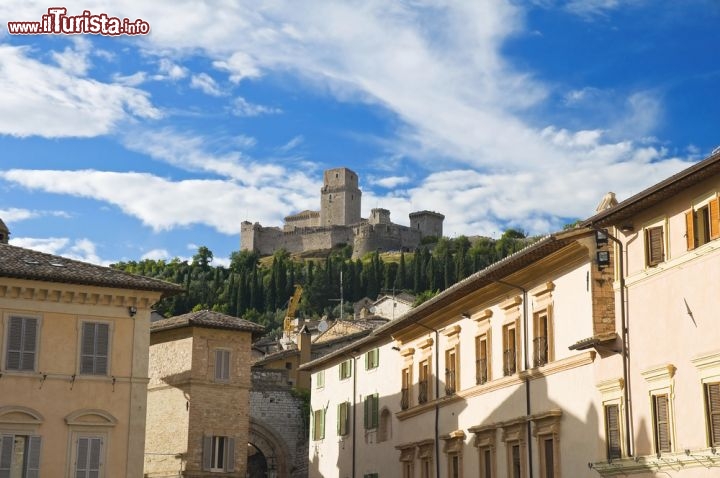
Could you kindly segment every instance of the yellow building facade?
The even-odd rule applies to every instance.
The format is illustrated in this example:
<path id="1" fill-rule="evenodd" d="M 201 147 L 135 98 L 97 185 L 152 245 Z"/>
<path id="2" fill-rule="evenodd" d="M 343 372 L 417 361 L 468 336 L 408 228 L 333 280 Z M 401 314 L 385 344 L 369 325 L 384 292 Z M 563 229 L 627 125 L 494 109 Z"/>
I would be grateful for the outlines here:
<path id="1" fill-rule="evenodd" d="M 17 477 L 142 477 L 146 407 L 150 309 L 163 295 L 180 293 L 182 289 L 175 285 L 5 244 L 0 244 L 0 477 Z"/>

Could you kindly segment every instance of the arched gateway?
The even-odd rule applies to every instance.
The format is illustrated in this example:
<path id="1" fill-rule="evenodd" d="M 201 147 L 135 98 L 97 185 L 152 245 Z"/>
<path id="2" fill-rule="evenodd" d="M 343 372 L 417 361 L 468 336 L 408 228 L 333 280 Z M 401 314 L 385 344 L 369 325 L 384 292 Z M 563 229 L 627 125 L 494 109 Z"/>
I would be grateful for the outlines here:
<path id="1" fill-rule="evenodd" d="M 276 436 L 271 429 L 265 426 L 256 419 L 250 418 L 248 441 L 248 476 L 251 478 L 290 478 L 290 454 L 287 446 L 282 439 Z"/>

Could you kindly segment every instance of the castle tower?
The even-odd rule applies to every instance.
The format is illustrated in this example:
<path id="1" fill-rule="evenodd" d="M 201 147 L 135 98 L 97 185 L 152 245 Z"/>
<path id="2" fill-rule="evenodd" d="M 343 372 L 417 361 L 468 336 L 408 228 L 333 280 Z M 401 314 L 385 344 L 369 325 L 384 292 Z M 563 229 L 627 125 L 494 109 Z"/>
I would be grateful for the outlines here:
<path id="1" fill-rule="evenodd" d="M 411 228 L 418 230 L 421 232 L 422 237 L 432 236 L 438 238 L 442 237 L 443 233 L 443 223 L 445 216 L 436 212 L 424 210 L 424 211 L 413 212 L 409 214 Z"/>
<path id="2" fill-rule="evenodd" d="M 360 222 L 361 200 L 361 192 L 358 187 L 358 177 L 355 172 L 347 168 L 337 168 L 324 171 L 324 182 L 321 192 L 320 226 L 348 225 Z"/>
<path id="3" fill-rule="evenodd" d="M 4 222 L 0 218 L 0 243 L 7 244 L 8 244 L 10 232 Z"/>

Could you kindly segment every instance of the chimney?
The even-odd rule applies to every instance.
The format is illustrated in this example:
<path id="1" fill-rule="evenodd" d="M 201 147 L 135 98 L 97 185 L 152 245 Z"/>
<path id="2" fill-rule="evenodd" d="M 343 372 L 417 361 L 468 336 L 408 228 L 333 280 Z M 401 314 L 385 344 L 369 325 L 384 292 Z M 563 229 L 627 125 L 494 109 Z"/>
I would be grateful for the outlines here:
<path id="1" fill-rule="evenodd" d="M 299 366 L 307 363 L 311 361 L 311 335 L 307 325 L 303 325 L 298 334 L 297 342 L 299 353 Z M 304 372 L 298 371 L 297 383 L 297 387 L 308 390 L 310 389 L 310 376 L 309 372 Z"/>

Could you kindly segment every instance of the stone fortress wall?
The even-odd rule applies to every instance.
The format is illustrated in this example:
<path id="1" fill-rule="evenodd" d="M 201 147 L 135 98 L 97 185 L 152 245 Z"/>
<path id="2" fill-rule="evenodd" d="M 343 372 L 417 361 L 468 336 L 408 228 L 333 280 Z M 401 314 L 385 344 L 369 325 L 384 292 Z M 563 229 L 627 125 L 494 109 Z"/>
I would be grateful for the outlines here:
<path id="1" fill-rule="evenodd" d="M 412 250 L 419 246 L 422 238 L 428 236 L 441 237 L 444 216 L 436 212 L 428 211 L 418 211 L 410 214 L 410 226 L 395 224 L 390 220 L 390 210 L 379 208 L 373 209 L 369 218 L 364 219 L 360 216 L 361 204 L 361 192 L 358 186 L 358 175 L 348 168 L 337 168 L 324 171 L 324 183 L 321 189 L 321 211 L 304 211 L 286 217 L 283 227 L 265 227 L 256 222 L 243 221 L 241 225 L 241 250 L 254 250 L 263 255 L 268 255 L 279 249 L 284 249 L 291 253 L 299 253 L 318 250 L 327 250 L 341 244 L 353 244 L 353 258 L 360 257 L 366 253 L 377 250 Z"/>

